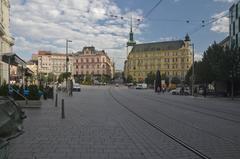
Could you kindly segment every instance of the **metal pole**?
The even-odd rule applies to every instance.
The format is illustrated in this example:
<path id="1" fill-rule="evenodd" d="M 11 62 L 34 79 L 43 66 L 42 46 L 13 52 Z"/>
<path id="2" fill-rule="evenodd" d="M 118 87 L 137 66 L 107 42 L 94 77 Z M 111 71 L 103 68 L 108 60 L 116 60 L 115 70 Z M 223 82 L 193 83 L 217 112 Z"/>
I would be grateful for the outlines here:
<path id="1" fill-rule="evenodd" d="M 64 99 L 62 99 L 62 103 L 61 112 L 62 115 L 61 116 L 63 120 L 65 117 L 64 104 Z"/>
<path id="2" fill-rule="evenodd" d="M 55 107 L 59 106 L 58 105 L 58 93 L 56 93 L 55 100 Z"/>
<path id="3" fill-rule="evenodd" d="M 195 81 L 194 83 L 195 78 L 194 69 L 194 45 L 192 42 L 192 50 L 193 48 L 192 55 L 192 96 L 194 96 L 194 85 Z"/>
<path id="4" fill-rule="evenodd" d="M 68 40 L 66 40 L 66 75 L 68 71 Z"/>
<path id="5" fill-rule="evenodd" d="M 66 73 L 65 71 L 66 75 L 66 91 L 68 92 L 67 82 L 68 78 L 67 76 L 68 70 L 68 40 L 66 40 L 66 71 L 65 69 Z"/>
<path id="6" fill-rule="evenodd" d="M 22 83 L 23 89 L 25 89 L 24 78 L 24 69 L 22 65 Z"/>
<path id="7" fill-rule="evenodd" d="M 10 64 L 11 60 L 10 62 L 10 57 L 9 55 L 8 62 L 8 92 L 10 89 Z"/>

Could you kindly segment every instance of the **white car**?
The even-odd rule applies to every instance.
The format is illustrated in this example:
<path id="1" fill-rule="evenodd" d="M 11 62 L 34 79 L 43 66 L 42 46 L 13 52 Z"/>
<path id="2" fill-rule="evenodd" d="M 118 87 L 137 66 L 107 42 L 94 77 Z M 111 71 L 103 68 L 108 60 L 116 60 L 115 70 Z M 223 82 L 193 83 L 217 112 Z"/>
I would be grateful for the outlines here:
<path id="1" fill-rule="evenodd" d="M 74 84 L 73 85 L 73 91 L 77 91 L 80 92 L 81 90 L 80 84 L 76 83 Z"/>
<path id="2" fill-rule="evenodd" d="M 184 92 L 182 92 L 182 88 L 180 87 L 179 87 L 175 89 L 170 91 L 171 94 L 174 95 L 190 95 L 190 91 L 188 87 L 184 88 Z"/>
<path id="3" fill-rule="evenodd" d="M 147 84 L 145 83 L 140 83 L 142 84 L 137 84 L 136 89 L 147 89 Z"/>
<path id="4" fill-rule="evenodd" d="M 172 90 L 169 92 L 173 95 L 180 95 L 181 89 L 180 87 L 177 88 Z"/>

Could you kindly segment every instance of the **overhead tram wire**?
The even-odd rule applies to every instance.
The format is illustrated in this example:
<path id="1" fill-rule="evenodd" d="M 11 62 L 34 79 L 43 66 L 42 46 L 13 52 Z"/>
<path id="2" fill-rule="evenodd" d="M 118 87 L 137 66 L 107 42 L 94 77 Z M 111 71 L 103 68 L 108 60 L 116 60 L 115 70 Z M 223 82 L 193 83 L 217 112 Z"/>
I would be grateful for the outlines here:
<path id="1" fill-rule="evenodd" d="M 146 14 L 143 16 L 146 18 L 158 7 L 163 0 L 159 0 Z"/>
<path id="2" fill-rule="evenodd" d="M 228 13 L 225 14 L 221 16 L 216 18 L 212 18 L 211 20 L 206 23 L 204 23 L 200 26 L 199 26 L 192 31 L 188 33 L 190 34 L 188 35 L 192 35 L 196 33 L 207 26 L 213 24 L 215 22 L 216 22 L 221 19 L 228 16 Z"/>

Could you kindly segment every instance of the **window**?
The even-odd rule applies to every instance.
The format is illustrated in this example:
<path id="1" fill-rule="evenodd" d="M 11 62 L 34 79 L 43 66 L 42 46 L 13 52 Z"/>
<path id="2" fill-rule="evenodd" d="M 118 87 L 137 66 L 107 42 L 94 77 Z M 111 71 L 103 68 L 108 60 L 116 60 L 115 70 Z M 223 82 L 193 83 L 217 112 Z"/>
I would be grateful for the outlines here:
<path id="1" fill-rule="evenodd" d="M 233 35 L 235 35 L 235 22 L 233 22 Z"/>
<path id="2" fill-rule="evenodd" d="M 78 63 L 78 59 L 77 58 L 76 63 Z"/>
<path id="3" fill-rule="evenodd" d="M 76 69 L 78 69 L 78 65 L 76 65 Z"/>

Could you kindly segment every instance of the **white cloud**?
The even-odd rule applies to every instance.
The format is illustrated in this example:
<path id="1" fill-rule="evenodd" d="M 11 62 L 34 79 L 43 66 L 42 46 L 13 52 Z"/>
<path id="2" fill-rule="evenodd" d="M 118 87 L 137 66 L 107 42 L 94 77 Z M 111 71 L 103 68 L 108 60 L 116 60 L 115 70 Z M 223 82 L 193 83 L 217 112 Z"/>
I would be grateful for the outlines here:
<path id="1" fill-rule="evenodd" d="M 123 68 L 123 60 L 117 60 L 119 56 L 123 58 L 126 56 L 125 47 L 128 38 L 129 26 L 129 22 L 125 20 L 131 16 L 141 18 L 142 12 L 140 9 L 133 12 L 125 11 L 119 8 L 113 0 L 37 0 L 27 0 L 23 6 L 21 0 L 11 0 L 11 31 L 16 39 L 14 47 L 14 51 L 24 58 L 30 58 L 32 53 L 36 53 L 39 50 L 50 50 L 56 52 L 65 52 L 65 39 L 70 39 L 73 41 L 70 45 L 70 49 L 73 51 L 81 50 L 85 46 L 92 45 L 101 50 L 107 48 L 115 48 L 113 49 L 106 49 L 109 55 L 114 58 L 119 70 Z M 143 24 L 135 31 L 139 35 L 141 32 L 141 28 L 146 26 Z M 117 19 L 108 15 L 118 15 Z M 119 17 L 124 16 L 123 20 Z"/>
<path id="2" fill-rule="evenodd" d="M 227 2 L 230 3 L 238 1 L 236 0 L 213 0 L 216 2 Z"/>
<path id="3" fill-rule="evenodd" d="M 222 33 L 228 33 L 229 31 L 229 20 L 228 16 L 223 16 L 225 15 L 229 12 L 227 11 L 226 11 L 219 13 L 214 15 L 214 16 L 211 17 L 214 19 L 218 19 L 212 24 L 211 29 L 212 31 Z"/>
<path id="4" fill-rule="evenodd" d="M 194 56 L 194 61 L 201 61 L 203 57 L 203 54 L 201 53 L 195 53 Z"/>

